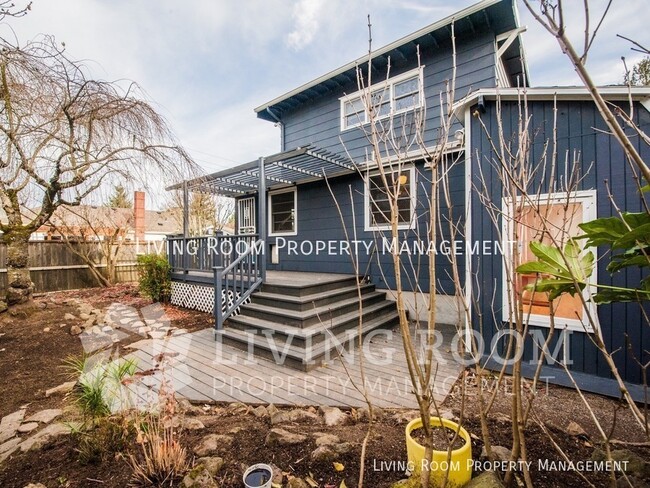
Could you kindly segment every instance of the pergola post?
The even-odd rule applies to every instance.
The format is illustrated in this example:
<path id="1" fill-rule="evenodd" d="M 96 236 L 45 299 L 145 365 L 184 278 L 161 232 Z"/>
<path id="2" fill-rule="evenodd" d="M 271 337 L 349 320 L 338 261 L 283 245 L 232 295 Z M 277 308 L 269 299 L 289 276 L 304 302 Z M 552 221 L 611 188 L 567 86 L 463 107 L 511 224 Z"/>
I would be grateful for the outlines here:
<path id="1" fill-rule="evenodd" d="M 189 262 L 188 244 L 189 230 L 189 194 L 187 181 L 184 181 L 182 190 L 183 192 L 183 247 L 182 252 L 184 273 L 188 274 Z"/>
<path id="2" fill-rule="evenodd" d="M 258 203 L 258 229 L 259 237 L 262 241 L 263 245 L 261 255 L 259 256 L 260 264 L 260 277 L 264 283 L 266 279 L 266 253 L 267 245 L 266 241 L 267 237 L 267 226 L 266 203 L 266 188 L 265 165 L 264 158 L 260 156 L 259 161 Z"/>

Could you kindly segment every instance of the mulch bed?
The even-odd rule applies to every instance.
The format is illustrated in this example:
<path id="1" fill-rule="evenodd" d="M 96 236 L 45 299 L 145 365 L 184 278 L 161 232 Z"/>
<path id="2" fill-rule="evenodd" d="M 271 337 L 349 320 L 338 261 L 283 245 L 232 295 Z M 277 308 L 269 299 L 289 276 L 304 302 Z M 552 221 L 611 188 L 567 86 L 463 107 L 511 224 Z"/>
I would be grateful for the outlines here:
<path id="1" fill-rule="evenodd" d="M 66 356 L 82 354 L 79 338 L 68 333 L 71 324 L 61 327 L 65 313 L 78 313 L 73 299 L 87 302 L 98 308 L 117 302 L 138 308 L 149 305 L 150 301 L 139 296 L 134 286 L 122 286 L 112 288 L 53 293 L 36 298 L 34 307 L 0 315 L 0 413 L 2 417 L 28 403 L 28 414 L 46 408 L 70 407 L 71 402 L 58 395 L 46 399 L 44 392 L 66 380 L 59 367 Z M 368 424 L 360 421 L 347 426 L 327 428 L 309 421 L 289 426 L 289 430 L 310 436 L 306 443 L 291 447 L 266 447 L 264 440 L 271 427 L 269 418 L 258 418 L 243 409 L 212 405 L 200 418 L 207 427 L 203 430 L 183 433 L 182 441 L 189 451 L 207 433 L 227 434 L 238 428 L 232 448 L 222 454 L 226 462 L 218 483 L 223 488 L 240 488 L 242 472 L 248 465 L 259 462 L 274 463 L 283 470 L 301 477 L 312 476 L 323 488 L 329 484 L 338 487 L 343 479 L 349 488 L 357 486 L 360 448 Z M 101 462 L 84 464 L 80 462 L 75 441 L 70 437 L 62 437 L 38 451 L 16 454 L 0 466 L 0 487 L 22 488 L 29 483 L 44 483 L 48 488 L 77 487 L 106 487 L 123 488 L 128 485 L 131 471 L 123 456 L 109 456 Z M 551 386 L 537 394 L 535 414 L 545 424 L 557 443 L 575 460 L 589 460 L 598 445 L 596 428 L 576 393 L 569 389 Z M 404 430 L 407 420 L 417 414 L 395 415 L 388 413 L 377 426 L 367 452 L 365 487 L 384 488 L 405 476 L 395 464 L 406 460 Z M 616 400 L 587 394 L 597 416 L 608 430 L 614 424 L 613 438 L 640 443 L 645 440 L 626 408 Z M 459 415 L 461 406 L 460 385 L 464 382 L 468 396 L 464 404 L 463 426 L 472 434 L 473 457 L 478 460 L 482 445 L 475 396 L 477 383 L 470 373 L 462 377 L 443 407 Z M 331 463 L 314 463 L 309 456 L 316 446 L 310 433 L 325 432 L 339 435 L 342 441 L 354 443 L 355 449 L 338 459 L 346 468 L 340 472 L 336 471 Z M 512 446 L 509 419 L 511 399 L 507 383 L 497 392 L 490 427 L 493 445 Z M 527 444 L 530 460 L 545 459 L 560 460 L 541 428 L 533 422 L 528 429 Z M 166 311 L 174 326 L 192 331 L 211 326 L 210 315 L 166 306 Z M 532 475 L 536 487 L 584 486 L 584 482 L 575 472 L 541 471 L 533 469 Z M 569 421 L 575 421 L 586 430 L 586 436 L 572 436 L 564 432 Z M 595 486 L 607 486 L 606 473 L 584 473 Z M 629 448 L 645 459 L 650 459 L 650 449 L 634 446 Z M 143 339 L 135 333 L 132 341 Z"/>

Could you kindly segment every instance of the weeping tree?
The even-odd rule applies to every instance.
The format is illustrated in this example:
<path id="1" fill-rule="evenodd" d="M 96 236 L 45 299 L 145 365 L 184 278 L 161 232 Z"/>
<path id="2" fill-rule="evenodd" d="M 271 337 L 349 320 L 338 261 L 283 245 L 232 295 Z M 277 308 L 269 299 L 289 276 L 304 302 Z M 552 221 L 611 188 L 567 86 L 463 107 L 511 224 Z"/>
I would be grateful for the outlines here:
<path id="1" fill-rule="evenodd" d="M 137 85 L 100 81 L 89 78 L 83 65 L 69 58 L 56 44 L 52 38 L 45 38 L 18 48 L 0 40 L 0 204 L 5 215 L 0 221 L 1 240 L 7 245 L 7 287 L 0 308 L 29 301 L 33 290 L 28 264 L 28 240 L 31 234 L 48 221 L 56 209 L 62 205 L 73 207 L 93 198 L 97 189 L 116 180 L 135 181 L 144 188 L 185 177 L 193 171 L 194 164 L 176 142 L 166 122 L 144 98 Z"/>

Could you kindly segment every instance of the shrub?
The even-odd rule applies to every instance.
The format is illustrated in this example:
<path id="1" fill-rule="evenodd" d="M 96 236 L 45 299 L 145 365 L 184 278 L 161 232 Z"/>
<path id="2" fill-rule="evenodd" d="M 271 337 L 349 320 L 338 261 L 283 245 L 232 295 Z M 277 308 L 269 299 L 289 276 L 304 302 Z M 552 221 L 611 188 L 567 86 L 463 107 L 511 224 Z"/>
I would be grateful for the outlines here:
<path id="1" fill-rule="evenodd" d="M 141 293 L 146 296 L 157 302 L 164 302 L 168 301 L 171 295 L 171 268 L 168 261 L 164 256 L 156 254 L 139 255 L 137 259 L 139 279 L 139 288 Z"/>
<path id="2" fill-rule="evenodd" d="M 123 359 L 107 362 L 100 357 L 84 354 L 79 357 L 71 356 L 64 360 L 63 368 L 71 379 L 77 380 L 77 385 L 73 391 L 73 395 L 85 418 L 89 419 L 93 422 L 97 419 L 109 415 L 111 411 L 124 409 L 125 405 L 123 380 L 133 375 L 137 369 L 135 359 Z"/>

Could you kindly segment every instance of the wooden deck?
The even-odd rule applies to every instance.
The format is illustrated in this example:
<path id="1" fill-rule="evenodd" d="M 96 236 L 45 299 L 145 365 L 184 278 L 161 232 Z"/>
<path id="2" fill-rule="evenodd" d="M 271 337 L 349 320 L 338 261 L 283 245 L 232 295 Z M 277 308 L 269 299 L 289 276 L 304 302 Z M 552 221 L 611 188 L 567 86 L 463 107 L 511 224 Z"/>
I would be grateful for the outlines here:
<path id="1" fill-rule="evenodd" d="M 140 398 L 154 395 L 163 377 L 172 382 L 177 393 L 193 402 L 242 402 L 250 404 L 304 405 L 326 405 L 344 407 L 357 407 L 365 405 L 363 397 L 356 387 L 362 388 L 358 348 L 349 358 L 334 357 L 326 365 L 306 373 L 287 368 L 276 362 L 258 358 L 215 341 L 212 328 L 196 332 L 170 337 L 163 340 L 145 340 L 135 344 L 136 350 L 128 356 L 137 359 L 138 370 L 146 370 L 154 366 L 154 357 L 164 352 L 171 356 L 163 370 L 145 378 L 148 389 L 139 389 Z M 398 330 L 381 330 L 371 338 L 365 338 L 364 365 L 366 376 L 366 387 L 374 405 L 384 408 L 417 408 L 411 390 L 401 338 Z M 444 400 L 461 372 L 461 366 L 455 362 L 447 345 L 436 350 L 438 360 L 434 394 L 437 401 Z"/>

